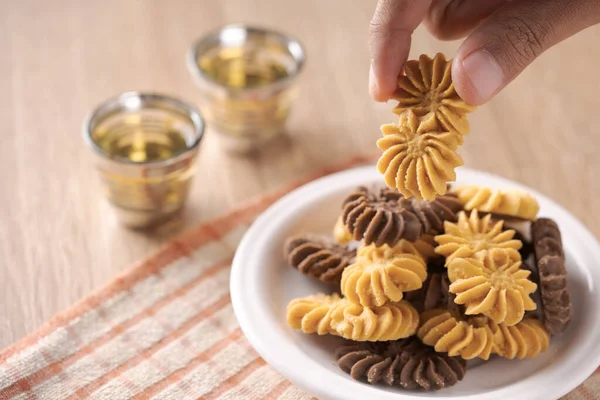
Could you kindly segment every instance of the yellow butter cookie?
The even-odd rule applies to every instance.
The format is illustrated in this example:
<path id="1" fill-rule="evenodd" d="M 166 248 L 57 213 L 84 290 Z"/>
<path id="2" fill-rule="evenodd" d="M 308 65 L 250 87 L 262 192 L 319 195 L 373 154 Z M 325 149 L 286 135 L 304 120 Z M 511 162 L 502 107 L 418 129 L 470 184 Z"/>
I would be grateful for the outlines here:
<path id="1" fill-rule="evenodd" d="M 539 209 L 539 205 L 535 197 L 524 191 L 516 189 L 509 189 L 503 190 L 471 185 L 457 187 L 455 190 L 459 200 L 463 203 L 466 210 L 476 209 L 483 212 L 487 212 L 520 218 L 528 220 L 535 220 Z"/>
<path id="2" fill-rule="evenodd" d="M 372 261 L 378 261 L 392 258 L 397 255 L 402 254 L 408 254 L 424 260 L 421 254 L 413 242 L 408 241 L 404 239 L 400 239 L 393 247 L 386 244 L 377 247 L 375 244 L 365 245 L 364 244 L 358 247 L 357 252 L 357 259 L 363 258 Z"/>
<path id="3" fill-rule="evenodd" d="M 550 335 L 541 322 L 535 319 L 526 318 L 514 326 L 508 326 L 504 324 L 499 325 L 500 334 L 496 338 L 496 342 L 494 352 L 499 355 L 506 358 L 511 359 L 518 358 L 516 359 L 532 358 L 536 356 L 540 353 L 546 351 L 549 346 L 550 339 Z"/>
<path id="4" fill-rule="evenodd" d="M 320 335 L 329 334 L 356 341 L 380 341 L 395 340 L 413 335 L 416 331 L 419 323 L 419 316 L 414 307 L 407 302 L 403 301 L 395 303 L 389 303 L 383 306 L 371 308 L 352 303 L 345 298 L 341 298 L 336 294 L 329 296 L 321 294 L 299 299 L 292 300 L 287 307 L 287 317 L 288 323 L 292 328 L 301 330 L 305 333 L 316 333 Z"/>
<path id="5" fill-rule="evenodd" d="M 439 256 L 435 253 L 435 249 L 437 245 L 433 235 L 429 234 L 424 234 L 418 239 L 413 243 L 414 246 L 422 257 L 423 257 L 425 261 L 428 261 Z"/>
<path id="6" fill-rule="evenodd" d="M 432 59 L 426 55 L 421 55 L 419 60 L 411 60 L 406 63 L 404 69 L 404 74 L 398 77 L 398 89 L 391 98 L 398 101 L 398 105 L 394 108 L 393 112 L 399 115 L 410 109 L 418 116 L 422 117 L 427 114 L 432 113 L 440 124 L 445 130 L 457 132 L 466 136 L 469 132 L 469 124 L 465 114 L 474 111 L 476 107 L 470 105 L 460 98 L 455 89 L 452 81 L 451 70 L 452 60 L 447 60 L 443 54 L 439 53 Z"/>
<path id="7" fill-rule="evenodd" d="M 306 333 L 316 333 L 319 335 L 324 335 L 330 332 L 330 319 L 329 314 L 332 307 L 340 303 L 342 300 L 337 293 L 331 295 L 319 294 L 293 300 L 288 304 L 287 311 L 287 319 L 288 325 L 294 329 L 299 329 Z"/>
<path id="8" fill-rule="evenodd" d="M 509 326 L 514 325 L 522 320 L 526 311 L 535 310 L 537 304 L 529 297 L 536 289 L 538 285 L 529 280 L 530 270 L 521 269 L 521 261 L 513 261 L 508 252 L 501 249 L 493 249 L 493 250 L 480 252 L 472 259 L 455 258 L 448 265 L 448 276 L 451 283 L 449 291 L 456 295 L 454 302 L 465 306 L 465 315 L 484 314 L 498 324 L 503 323 Z"/>
<path id="9" fill-rule="evenodd" d="M 366 307 L 372 307 L 381 306 L 387 303 L 400 301 L 403 297 L 403 292 L 420 289 L 427 276 L 426 264 L 416 248 L 409 242 L 402 240 L 393 248 L 386 245 L 378 247 L 371 245 L 359 247 L 355 263 L 347 267 L 342 274 L 341 287 L 342 294 L 351 302 L 360 304 Z"/>
<path id="10" fill-rule="evenodd" d="M 421 324 L 416 334 L 426 345 L 433 346 L 437 352 L 448 353 L 449 356 L 459 356 L 464 359 L 472 359 L 477 357 L 487 360 L 492 352 L 498 330 L 495 323 L 486 317 L 482 316 L 473 317 L 466 320 L 461 320 L 456 317 L 449 311 L 441 309 L 433 309 L 420 314 Z"/>
<path id="11" fill-rule="evenodd" d="M 413 111 L 409 110 L 401 116 L 398 124 L 385 124 L 380 128 L 384 136 L 377 141 L 377 147 L 384 152 L 377 163 L 378 171 L 383 174 L 387 186 L 397 189 L 406 198 L 414 197 L 418 199 L 433 200 L 436 196 L 445 194 L 447 190 L 447 182 L 456 180 L 455 168 L 463 164 L 463 160 L 456 151 L 462 137 L 455 132 L 445 131 L 438 126 L 434 116 L 425 117 L 421 120 Z"/>
<path id="12" fill-rule="evenodd" d="M 487 250 L 498 248 L 506 250 L 513 260 L 520 260 L 521 258 L 519 251 L 523 244 L 520 240 L 514 240 L 515 230 L 503 230 L 503 221 L 493 222 L 489 214 L 480 219 L 477 210 L 473 210 L 468 217 L 464 211 L 458 214 L 458 222 L 454 223 L 448 221 L 444 222 L 445 234 L 435 236 L 435 240 L 439 245 L 435 248 L 436 253 L 446 257 L 446 265 L 455 258 L 466 258 L 473 257 L 474 254 L 483 250 Z"/>
<path id="13" fill-rule="evenodd" d="M 354 238 L 344 223 L 342 216 L 340 216 L 337 220 L 333 230 L 334 237 L 338 243 L 343 245 L 348 243 L 354 240 Z"/>

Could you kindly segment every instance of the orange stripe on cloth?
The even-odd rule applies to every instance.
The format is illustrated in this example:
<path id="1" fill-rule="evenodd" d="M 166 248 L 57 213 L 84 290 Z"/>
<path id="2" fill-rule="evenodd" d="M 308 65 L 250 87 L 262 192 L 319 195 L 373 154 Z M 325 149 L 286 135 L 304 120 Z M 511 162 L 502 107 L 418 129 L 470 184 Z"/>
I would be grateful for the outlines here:
<path id="1" fill-rule="evenodd" d="M 153 345 L 145 349 L 141 352 L 124 363 L 79 389 L 72 395 L 67 399 L 78 399 L 86 397 L 105 384 L 118 377 L 126 371 L 135 366 L 169 344 L 176 340 L 203 320 L 211 316 L 232 302 L 228 293 L 208 307 L 202 310 L 183 324 L 178 328 L 174 330 L 159 341 Z"/>
<path id="2" fill-rule="evenodd" d="M 230 344 L 242 336 L 241 328 L 238 327 L 237 329 L 198 355 L 193 359 L 184 367 L 178 370 L 150 386 L 143 391 L 131 399 L 134 400 L 140 400 L 147 399 L 162 391 L 169 386 L 176 383 L 184 376 L 201 364 L 206 362 L 211 359 L 216 354 L 225 348 Z"/>
<path id="3" fill-rule="evenodd" d="M 36 343 L 40 339 L 84 314 L 96 308 L 105 301 L 113 296 L 117 293 L 127 289 L 140 280 L 154 273 L 163 267 L 170 264 L 184 255 L 180 245 L 175 241 L 161 248 L 155 255 L 136 266 L 127 272 L 117 277 L 107 286 L 95 292 L 76 303 L 68 310 L 55 316 L 37 331 L 4 350 L 0 354 L 0 365 L 13 355 Z"/>
<path id="4" fill-rule="evenodd" d="M 53 363 L 1 390 L 0 391 L 0 400 L 16 387 L 21 387 L 25 384 L 33 387 L 58 374 L 64 369 L 73 364 L 80 359 L 92 353 L 102 346 L 128 329 L 134 326 L 147 317 L 154 315 L 156 312 L 175 300 L 184 295 L 204 281 L 224 269 L 231 265 L 232 257 L 229 257 L 210 267 L 201 275 L 172 292 L 171 292 L 156 302 L 128 320 L 111 328 L 108 332 L 94 341 L 83 347 L 68 357 L 58 362 Z"/>
<path id="5" fill-rule="evenodd" d="M 57 329 L 95 308 L 119 292 L 130 288 L 136 283 L 193 251 L 205 243 L 219 239 L 225 234 L 243 223 L 248 222 L 284 194 L 310 181 L 328 174 L 373 161 L 375 154 L 354 157 L 342 163 L 327 167 L 261 197 L 236 207 L 226 215 L 218 217 L 209 221 L 171 241 L 160 249 L 157 253 L 121 274 L 106 286 L 85 297 L 63 312 L 56 315 L 43 325 L 40 329 L 0 352 L 0 365 L 13 355 L 26 349 Z"/>
<path id="6" fill-rule="evenodd" d="M 224 381 L 216 388 L 212 391 L 199 398 L 205 400 L 212 400 L 218 398 L 222 394 L 238 385 L 245 379 L 253 372 L 267 363 L 261 358 L 257 358 L 239 371 Z"/>

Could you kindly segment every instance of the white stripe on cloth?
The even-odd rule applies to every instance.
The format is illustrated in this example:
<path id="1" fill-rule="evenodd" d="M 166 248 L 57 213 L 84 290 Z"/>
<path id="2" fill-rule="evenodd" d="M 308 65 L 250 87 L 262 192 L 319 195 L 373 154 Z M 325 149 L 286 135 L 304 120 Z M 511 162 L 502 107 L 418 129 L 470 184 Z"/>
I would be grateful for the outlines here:
<path id="1" fill-rule="evenodd" d="M 238 385 L 221 395 L 218 399 L 227 400 L 254 399 L 259 399 L 265 397 L 281 382 L 285 379 L 266 364 L 255 371 L 242 382 Z"/>
<path id="2" fill-rule="evenodd" d="M 13 397 L 12 400 L 25 400 L 29 399 L 28 395 L 25 393 L 21 393 L 20 395 L 16 396 Z"/>
<path id="3" fill-rule="evenodd" d="M 249 349 L 245 338 L 241 337 L 233 343 L 232 343 L 213 357 L 213 365 L 206 363 L 200 364 L 192 371 L 180 379 L 181 380 L 151 398 L 153 399 L 195 399 L 207 394 L 218 387 L 225 381 L 234 375 L 259 357 L 253 350 Z"/>
<path id="4" fill-rule="evenodd" d="M 142 351 L 156 344 L 169 334 L 198 313 L 203 309 L 217 301 L 228 293 L 229 268 L 225 268 L 189 291 L 182 297 L 178 298 L 123 332 L 91 353 L 78 360 L 63 371 L 63 375 L 69 378 L 66 382 L 61 382 L 61 396 L 68 396 L 80 388 L 104 375 L 134 357 Z M 33 388 L 35 394 L 44 398 L 45 393 L 57 384 L 52 378 Z M 188 268 L 198 268 L 188 261 Z"/>
<path id="5" fill-rule="evenodd" d="M 278 399 L 281 400 L 312 400 L 313 396 L 312 396 L 298 388 L 294 386 L 292 386 L 289 388 L 281 394 Z"/>
<path id="6" fill-rule="evenodd" d="M 212 318 L 204 320 L 180 338 L 166 346 L 153 355 L 150 359 L 146 360 L 124 373 L 120 379 L 111 381 L 91 394 L 90 399 L 104 399 L 124 392 L 130 397 L 140 393 L 155 383 L 186 367 L 192 360 L 216 343 L 221 341 L 238 328 L 238 324 L 230 304 L 216 313 Z M 123 380 L 129 383 L 128 387 L 124 387 Z M 216 328 L 217 323 L 221 328 Z"/>
<path id="7" fill-rule="evenodd" d="M 61 327 L 42 339 L 37 343 L 12 356 L 0 370 L 0 390 L 47 366 L 48 362 L 42 354 L 41 348 L 51 349 L 53 361 L 59 361 L 75 353 L 82 347 L 89 344 L 107 333 L 115 325 L 125 322 L 157 302 L 165 295 L 174 291 L 191 280 L 196 278 L 202 274 L 204 270 L 232 254 L 231 248 L 220 241 L 206 244 L 191 254 L 194 266 L 190 268 L 190 258 L 183 258 L 176 261 L 161 270 L 160 277 L 152 275 L 134 285 L 130 290 L 118 293 L 100 305 L 101 313 L 106 316 L 106 320 L 98 317 L 98 310 L 94 309 L 71 321 L 67 326 L 79 335 L 80 343 L 75 343 L 70 336 L 66 327 Z M 231 238 L 226 234 L 224 241 L 237 240 L 239 232 L 236 230 L 231 232 Z M 157 285 L 161 286 L 163 290 L 157 290 Z"/>

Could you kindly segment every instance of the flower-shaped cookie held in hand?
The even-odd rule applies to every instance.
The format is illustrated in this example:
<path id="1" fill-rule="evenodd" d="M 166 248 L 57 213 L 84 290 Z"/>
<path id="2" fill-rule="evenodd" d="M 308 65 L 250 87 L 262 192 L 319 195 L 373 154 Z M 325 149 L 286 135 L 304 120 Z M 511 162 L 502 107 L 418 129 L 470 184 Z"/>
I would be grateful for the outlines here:
<path id="1" fill-rule="evenodd" d="M 522 320 L 526 311 L 536 309 L 536 304 L 529 296 L 536 290 L 537 285 L 528 279 L 531 272 L 521 268 L 521 261 L 514 261 L 507 251 L 500 249 L 479 252 L 474 259 L 455 258 L 448 265 L 448 277 L 452 283 L 449 288 L 450 292 L 456 295 L 455 302 L 466 306 L 465 315 L 484 314 L 499 324 L 514 325 Z"/>
<path id="2" fill-rule="evenodd" d="M 447 221 L 444 223 L 445 233 L 441 235 L 436 236 L 435 239 L 439 245 L 436 249 L 436 253 L 447 257 L 446 262 L 447 266 L 454 258 L 469 258 L 479 251 L 498 248 L 506 250 L 513 260 L 521 260 L 519 250 L 522 246 L 522 242 L 514 239 L 515 230 L 503 230 L 503 221 L 492 222 L 491 215 L 487 215 L 480 219 L 477 210 L 473 210 L 469 216 L 464 212 L 458 213 L 458 223 L 452 223 Z"/>
<path id="3" fill-rule="evenodd" d="M 398 76 L 398 88 L 392 98 L 400 103 L 392 110 L 399 115 L 410 109 L 419 117 L 432 113 L 443 128 L 449 131 L 455 131 L 462 135 L 467 135 L 470 129 L 466 114 L 474 111 L 476 107 L 470 105 L 460 98 L 455 89 L 452 81 L 451 70 L 452 60 L 446 60 L 443 54 L 439 53 L 432 59 L 426 55 L 421 55 L 419 60 L 411 60 L 406 63 L 404 69 L 404 75 Z"/>
<path id="4" fill-rule="evenodd" d="M 413 111 L 409 110 L 401 116 L 398 124 L 387 124 L 382 126 L 381 130 L 384 136 L 377 141 L 377 145 L 383 152 L 377 164 L 379 172 L 383 174 L 387 185 L 391 188 L 396 188 L 406 198 L 414 197 L 418 199 L 433 200 L 436 196 L 445 194 L 447 190 L 447 183 L 456 179 L 455 168 L 464 164 L 456 150 L 462 139 L 458 133 L 445 131 L 439 127 L 433 115 L 420 119 Z"/>
<path id="5" fill-rule="evenodd" d="M 368 307 L 381 306 L 389 302 L 396 302 L 401 300 L 404 292 L 419 289 L 427 276 L 426 264 L 416 248 L 409 242 L 401 241 L 393 248 L 386 245 L 379 247 L 373 245 L 362 246 L 358 249 L 355 263 L 346 268 L 342 274 L 341 287 L 342 294 L 350 301 Z"/>

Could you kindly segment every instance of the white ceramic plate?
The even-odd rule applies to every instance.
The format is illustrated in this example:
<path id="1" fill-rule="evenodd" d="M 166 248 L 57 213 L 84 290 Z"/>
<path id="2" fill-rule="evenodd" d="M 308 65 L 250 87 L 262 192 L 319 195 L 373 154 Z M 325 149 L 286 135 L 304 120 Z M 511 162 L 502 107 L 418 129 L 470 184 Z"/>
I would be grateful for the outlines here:
<path id="1" fill-rule="evenodd" d="M 256 350 L 269 364 L 295 384 L 323 400 L 358 400 L 417 399 L 425 397 L 440 399 L 452 399 L 474 396 L 478 399 L 545 400 L 558 399 L 584 381 L 600 365 L 600 300 L 597 295 L 600 284 L 600 246 L 592 234 L 571 214 L 551 200 L 520 184 L 492 175 L 463 168 L 459 170 L 457 184 L 476 184 L 502 188 L 515 187 L 527 190 L 536 196 L 541 206 L 540 216 L 547 216 L 556 220 L 562 232 L 567 259 L 569 286 L 574 310 L 571 325 L 562 336 L 553 338 L 549 350 L 532 360 L 510 360 L 495 358 L 486 363 L 476 363 L 470 366 L 464 380 L 453 387 L 434 392 L 415 392 L 381 386 L 373 386 L 355 381 L 339 369 L 333 355 L 338 338 L 303 334 L 288 327 L 286 321 L 286 305 L 293 298 L 331 290 L 286 265 L 282 252 L 284 241 L 290 235 L 303 232 L 330 233 L 338 214 L 342 199 L 358 185 L 383 182 L 374 167 L 363 167 L 328 176 L 301 187 L 278 201 L 259 217 L 245 235 L 236 253 L 231 272 L 231 292 L 234 310 L 245 335 Z"/>

